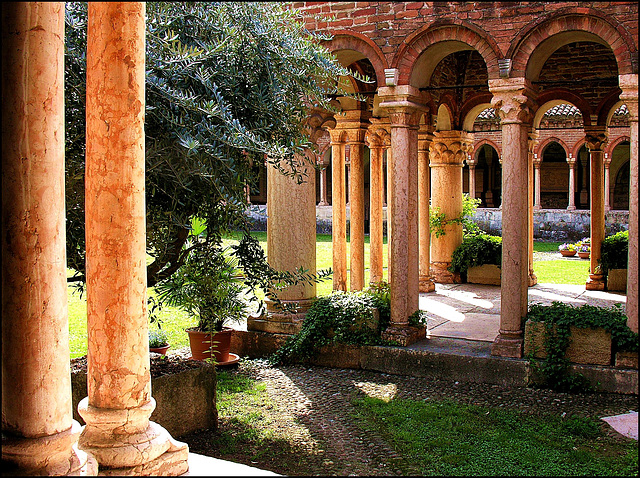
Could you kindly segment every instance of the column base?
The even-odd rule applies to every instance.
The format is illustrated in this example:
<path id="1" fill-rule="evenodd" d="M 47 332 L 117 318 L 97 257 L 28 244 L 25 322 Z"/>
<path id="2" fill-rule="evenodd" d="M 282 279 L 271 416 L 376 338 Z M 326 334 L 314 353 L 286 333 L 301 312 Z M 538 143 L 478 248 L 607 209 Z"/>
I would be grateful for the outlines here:
<path id="1" fill-rule="evenodd" d="M 381 335 L 382 339 L 387 340 L 394 341 L 405 347 L 418 341 L 426 338 L 426 326 L 413 326 L 406 324 L 408 325 L 393 325 L 388 327 Z"/>
<path id="2" fill-rule="evenodd" d="M 77 439 L 83 429 L 78 422 L 73 419 L 71 428 L 58 434 L 35 438 L 15 437 L 2 433 L 2 475 L 36 476 L 94 476 L 98 474 L 98 461 L 90 454 L 77 448 Z"/>
<path id="3" fill-rule="evenodd" d="M 534 286 L 538 283 L 537 280 L 537 276 L 534 274 L 533 269 L 529 269 L 528 280 L 528 287 L 530 287 Z"/>
<path id="4" fill-rule="evenodd" d="M 79 448 L 93 455 L 99 463 L 101 475 L 111 475 L 130 476 L 134 475 L 165 476 L 185 473 L 188 469 L 188 445 L 174 440 L 164 428 L 148 419 L 155 408 L 155 402 L 153 398 L 139 407 L 130 409 L 106 409 L 90 406 L 87 396 L 78 405 L 78 411 L 87 424 L 84 428 L 78 442 Z"/>
<path id="5" fill-rule="evenodd" d="M 451 266 L 451 262 L 431 262 L 431 271 L 432 277 L 434 282 L 439 283 L 447 284 L 458 283 L 462 283 L 461 275 L 458 273 L 452 273 L 446 269 Z"/>
<path id="6" fill-rule="evenodd" d="M 595 278 L 591 277 L 586 283 L 585 288 L 587 290 L 604 291 L 605 289 L 605 281 L 603 276 L 601 274 L 601 277 L 597 278 Z"/>
<path id="7" fill-rule="evenodd" d="M 515 334 L 505 334 L 501 332 L 494 341 L 491 347 L 491 355 L 495 356 L 513 358 L 522 358 L 523 356 L 524 341 L 522 332 Z"/>
<path id="8" fill-rule="evenodd" d="M 302 299 L 297 301 L 289 300 L 282 300 L 283 305 L 295 307 L 295 312 L 285 312 L 280 309 L 276 308 L 272 301 L 266 301 L 267 305 L 267 311 L 260 316 L 250 316 L 247 320 L 247 330 L 251 331 L 293 335 L 299 333 L 302 327 L 302 324 L 307 312 L 313 303 L 313 299 Z"/>
<path id="9" fill-rule="evenodd" d="M 567 209 L 569 211 L 576 210 L 576 206 L 568 206 Z"/>
<path id="10" fill-rule="evenodd" d="M 431 277 L 431 276 L 430 276 L 423 275 L 419 276 L 419 292 L 431 292 L 435 291 L 435 284 Z"/>

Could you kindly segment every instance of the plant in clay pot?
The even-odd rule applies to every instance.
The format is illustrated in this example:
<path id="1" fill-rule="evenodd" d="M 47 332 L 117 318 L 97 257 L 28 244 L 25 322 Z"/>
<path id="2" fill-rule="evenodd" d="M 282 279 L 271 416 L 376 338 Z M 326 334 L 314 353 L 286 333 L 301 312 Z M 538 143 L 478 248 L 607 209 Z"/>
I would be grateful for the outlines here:
<path id="1" fill-rule="evenodd" d="M 149 351 L 165 355 L 170 346 L 168 342 L 167 337 L 165 333 L 162 329 L 158 328 L 157 330 L 149 330 Z"/>
<path id="2" fill-rule="evenodd" d="M 572 243 L 565 243 L 558 246 L 558 248 L 562 256 L 566 256 L 568 257 L 573 256 L 576 254 L 577 250 L 576 245 Z"/>

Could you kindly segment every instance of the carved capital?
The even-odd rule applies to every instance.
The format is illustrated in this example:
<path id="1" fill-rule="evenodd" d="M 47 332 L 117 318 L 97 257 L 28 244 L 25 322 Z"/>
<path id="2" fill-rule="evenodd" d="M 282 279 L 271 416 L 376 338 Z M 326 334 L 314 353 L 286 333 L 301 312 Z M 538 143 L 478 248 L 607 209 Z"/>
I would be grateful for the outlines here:
<path id="1" fill-rule="evenodd" d="M 600 128 L 585 128 L 585 140 L 588 147 L 590 151 L 602 151 L 605 144 L 607 140 L 607 134 L 606 129 Z"/>
<path id="2" fill-rule="evenodd" d="M 468 133 L 457 131 L 448 131 L 444 132 L 436 132 L 435 137 L 429 148 L 430 160 L 431 167 L 443 166 L 447 165 L 452 166 L 462 166 L 464 160 L 468 158 L 468 154 L 472 149 L 472 136 Z"/>
<path id="3" fill-rule="evenodd" d="M 491 105 L 496 111 L 500 118 L 502 123 L 531 123 L 536 108 L 535 99 L 537 95 L 528 81 L 523 78 L 516 78 L 512 79 L 505 79 L 489 80 L 489 88 L 493 96 L 491 101 Z"/>

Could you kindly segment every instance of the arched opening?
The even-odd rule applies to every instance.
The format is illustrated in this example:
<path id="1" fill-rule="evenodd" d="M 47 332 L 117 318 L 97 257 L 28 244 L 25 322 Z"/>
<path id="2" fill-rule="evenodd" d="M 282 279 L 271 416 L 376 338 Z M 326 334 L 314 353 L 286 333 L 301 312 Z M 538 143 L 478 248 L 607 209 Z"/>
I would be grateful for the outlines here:
<path id="1" fill-rule="evenodd" d="M 615 179 L 613 190 L 613 194 L 612 209 L 621 210 L 628 210 L 629 208 L 630 161 L 626 161 L 618 170 Z"/>
<path id="2" fill-rule="evenodd" d="M 541 195 L 541 207 L 545 209 L 565 209 L 568 205 L 569 169 L 566 159 L 566 152 L 558 142 L 550 142 L 543 151 L 541 167 L 541 183 L 540 187 Z"/>
<path id="3" fill-rule="evenodd" d="M 584 144 L 577 153 L 576 164 L 576 190 L 574 191 L 575 197 L 575 204 L 577 209 L 588 210 L 590 207 L 590 179 L 589 152 Z"/>
<path id="4" fill-rule="evenodd" d="M 488 144 L 483 144 L 477 151 L 475 157 L 475 197 L 481 200 L 479 207 L 484 208 L 496 208 L 500 207 L 501 202 L 502 182 L 502 169 L 498 153 L 495 148 Z M 465 164 L 463 171 L 463 192 L 468 194 L 471 189 L 469 181 L 471 177 L 469 165 Z"/>

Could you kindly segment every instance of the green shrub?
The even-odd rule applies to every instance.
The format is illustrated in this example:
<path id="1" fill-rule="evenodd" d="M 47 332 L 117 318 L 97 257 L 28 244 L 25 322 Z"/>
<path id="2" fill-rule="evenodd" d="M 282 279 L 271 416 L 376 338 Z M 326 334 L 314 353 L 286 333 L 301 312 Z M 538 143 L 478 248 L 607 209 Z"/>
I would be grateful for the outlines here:
<path id="1" fill-rule="evenodd" d="M 601 260 L 600 265 L 605 276 L 610 269 L 626 269 L 628 260 L 628 245 L 629 235 L 628 231 L 621 231 L 604 239 L 601 246 Z"/>
<path id="2" fill-rule="evenodd" d="M 502 247 L 502 238 L 498 236 L 493 236 L 483 233 L 479 234 L 465 236 L 461 245 L 453 252 L 451 266 L 447 269 L 451 272 L 466 273 L 468 268 L 488 264 L 501 265 Z"/>
<path id="3" fill-rule="evenodd" d="M 286 342 L 270 359 L 272 363 L 288 363 L 297 359 L 304 359 L 311 358 L 321 346 L 338 343 L 361 345 L 373 345 L 385 343 L 381 338 L 381 334 L 388 326 L 390 318 L 390 304 L 388 283 L 381 283 L 365 291 L 351 292 L 336 291 L 330 295 L 316 299 L 307 313 L 299 333 L 289 338 Z"/>
<path id="4" fill-rule="evenodd" d="M 439 207 L 430 207 L 430 232 L 437 237 L 441 237 L 445 235 L 445 226 L 452 224 L 461 224 L 463 228 L 463 234 L 476 234 L 482 231 L 475 222 L 473 218 L 476 211 L 482 200 L 470 198 L 469 194 L 463 193 L 462 210 L 460 216 L 453 218 L 448 218 L 445 213 L 441 212 Z"/>
<path id="5" fill-rule="evenodd" d="M 546 331 L 545 344 L 547 355 L 546 359 L 541 362 L 536 361 L 533 357 L 529 357 L 534 369 L 541 373 L 546 385 L 555 390 L 572 392 L 586 390 L 591 388 L 587 380 L 580 374 L 573 376 L 569 374 L 569 362 L 565 356 L 569 343 L 571 326 L 582 328 L 603 328 L 611 334 L 613 351 L 638 351 L 638 333 L 633 332 L 627 325 L 627 317 L 623 312 L 619 303 L 610 308 L 598 307 L 587 304 L 580 307 L 574 307 L 561 302 L 555 301 L 550 305 L 532 304 L 527 314 L 522 321 L 544 322 Z"/>

